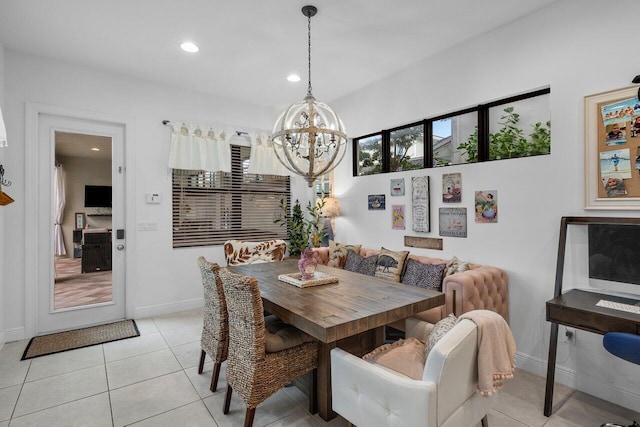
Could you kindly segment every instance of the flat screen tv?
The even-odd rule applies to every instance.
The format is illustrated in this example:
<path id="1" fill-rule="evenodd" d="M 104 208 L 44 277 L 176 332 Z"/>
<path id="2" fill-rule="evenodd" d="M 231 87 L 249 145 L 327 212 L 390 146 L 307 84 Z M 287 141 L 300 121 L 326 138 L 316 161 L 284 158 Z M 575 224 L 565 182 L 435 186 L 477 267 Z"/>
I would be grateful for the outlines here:
<path id="1" fill-rule="evenodd" d="M 85 185 L 85 207 L 112 207 L 112 186 L 107 186 Z"/>
<path id="2" fill-rule="evenodd" d="M 640 226 L 634 225 L 608 224 L 589 224 L 588 229 L 589 267 L 589 278 L 640 285 Z"/>

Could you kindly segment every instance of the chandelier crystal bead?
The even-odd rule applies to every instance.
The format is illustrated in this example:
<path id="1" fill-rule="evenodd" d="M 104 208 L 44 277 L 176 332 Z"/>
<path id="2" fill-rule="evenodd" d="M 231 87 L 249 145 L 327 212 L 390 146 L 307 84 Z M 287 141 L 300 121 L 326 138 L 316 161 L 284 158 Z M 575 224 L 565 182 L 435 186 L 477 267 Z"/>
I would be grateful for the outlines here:
<path id="1" fill-rule="evenodd" d="M 272 138 L 274 150 L 277 158 L 290 172 L 303 176 L 310 188 L 316 179 L 334 169 L 344 157 L 346 151 L 347 137 L 343 123 L 337 114 L 325 103 L 316 100 L 312 93 L 311 82 L 311 17 L 315 15 L 318 10 L 313 6 L 305 6 L 301 10 L 308 19 L 308 89 L 307 94 L 303 100 L 293 103 L 280 115 L 273 129 Z"/>

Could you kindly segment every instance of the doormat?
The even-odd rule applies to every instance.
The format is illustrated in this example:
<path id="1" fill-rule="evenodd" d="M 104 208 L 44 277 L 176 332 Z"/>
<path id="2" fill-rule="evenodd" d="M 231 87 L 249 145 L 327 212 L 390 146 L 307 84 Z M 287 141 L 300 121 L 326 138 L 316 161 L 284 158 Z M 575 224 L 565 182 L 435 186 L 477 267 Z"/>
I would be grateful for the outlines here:
<path id="1" fill-rule="evenodd" d="M 24 360 L 71 350 L 139 336 L 140 334 L 136 324 L 134 320 L 126 320 L 113 323 L 79 329 L 35 337 L 31 339 L 24 352 L 21 360 Z"/>

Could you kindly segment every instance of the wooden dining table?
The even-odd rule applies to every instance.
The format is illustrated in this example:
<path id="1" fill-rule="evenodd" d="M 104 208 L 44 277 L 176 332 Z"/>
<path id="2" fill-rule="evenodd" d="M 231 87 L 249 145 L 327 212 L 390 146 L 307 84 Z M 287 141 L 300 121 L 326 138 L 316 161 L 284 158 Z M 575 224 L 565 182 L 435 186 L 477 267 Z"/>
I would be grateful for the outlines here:
<path id="1" fill-rule="evenodd" d="M 241 265 L 229 267 L 231 271 L 257 278 L 265 310 L 317 339 L 319 344 L 316 392 L 319 416 L 328 421 L 336 416 L 332 406 L 330 351 L 337 346 L 357 356 L 362 356 L 383 343 L 384 325 L 404 319 L 417 313 L 445 304 L 444 293 L 392 282 L 374 277 L 322 265 L 318 266 L 317 271 L 339 278 L 337 283 L 301 288 L 278 279 L 278 275 L 298 272 L 297 259 L 288 258 L 280 262 Z"/>

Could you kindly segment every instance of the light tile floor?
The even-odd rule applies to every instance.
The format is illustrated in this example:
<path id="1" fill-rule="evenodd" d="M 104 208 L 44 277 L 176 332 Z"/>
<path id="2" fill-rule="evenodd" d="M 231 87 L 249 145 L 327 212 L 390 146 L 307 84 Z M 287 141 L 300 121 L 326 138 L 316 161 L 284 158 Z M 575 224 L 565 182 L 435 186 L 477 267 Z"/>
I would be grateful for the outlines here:
<path id="1" fill-rule="evenodd" d="M 196 374 L 200 348 L 199 342 L 202 314 L 201 309 L 137 320 L 140 337 L 28 360 L 19 361 L 28 341 L 6 343 L 0 354 L 0 427 L 39 426 L 137 426 L 242 426 L 245 410 L 243 402 L 234 394 L 229 415 L 222 414 L 226 382 L 223 367 L 216 394 L 209 391 L 212 362 L 206 363 L 203 375 Z M 544 378 L 519 370 L 514 379 L 506 381 L 497 406 L 489 415 L 489 426 L 494 427 L 519 427 L 598 426 L 610 420 L 627 426 L 634 418 L 640 421 L 640 413 L 636 413 L 561 385 L 556 385 L 555 410 L 550 418 L 543 417 Z M 347 426 L 346 421 L 340 417 L 328 422 L 308 413 L 306 397 L 294 387 L 286 387 L 258 406 L 254 426 Z"/>

